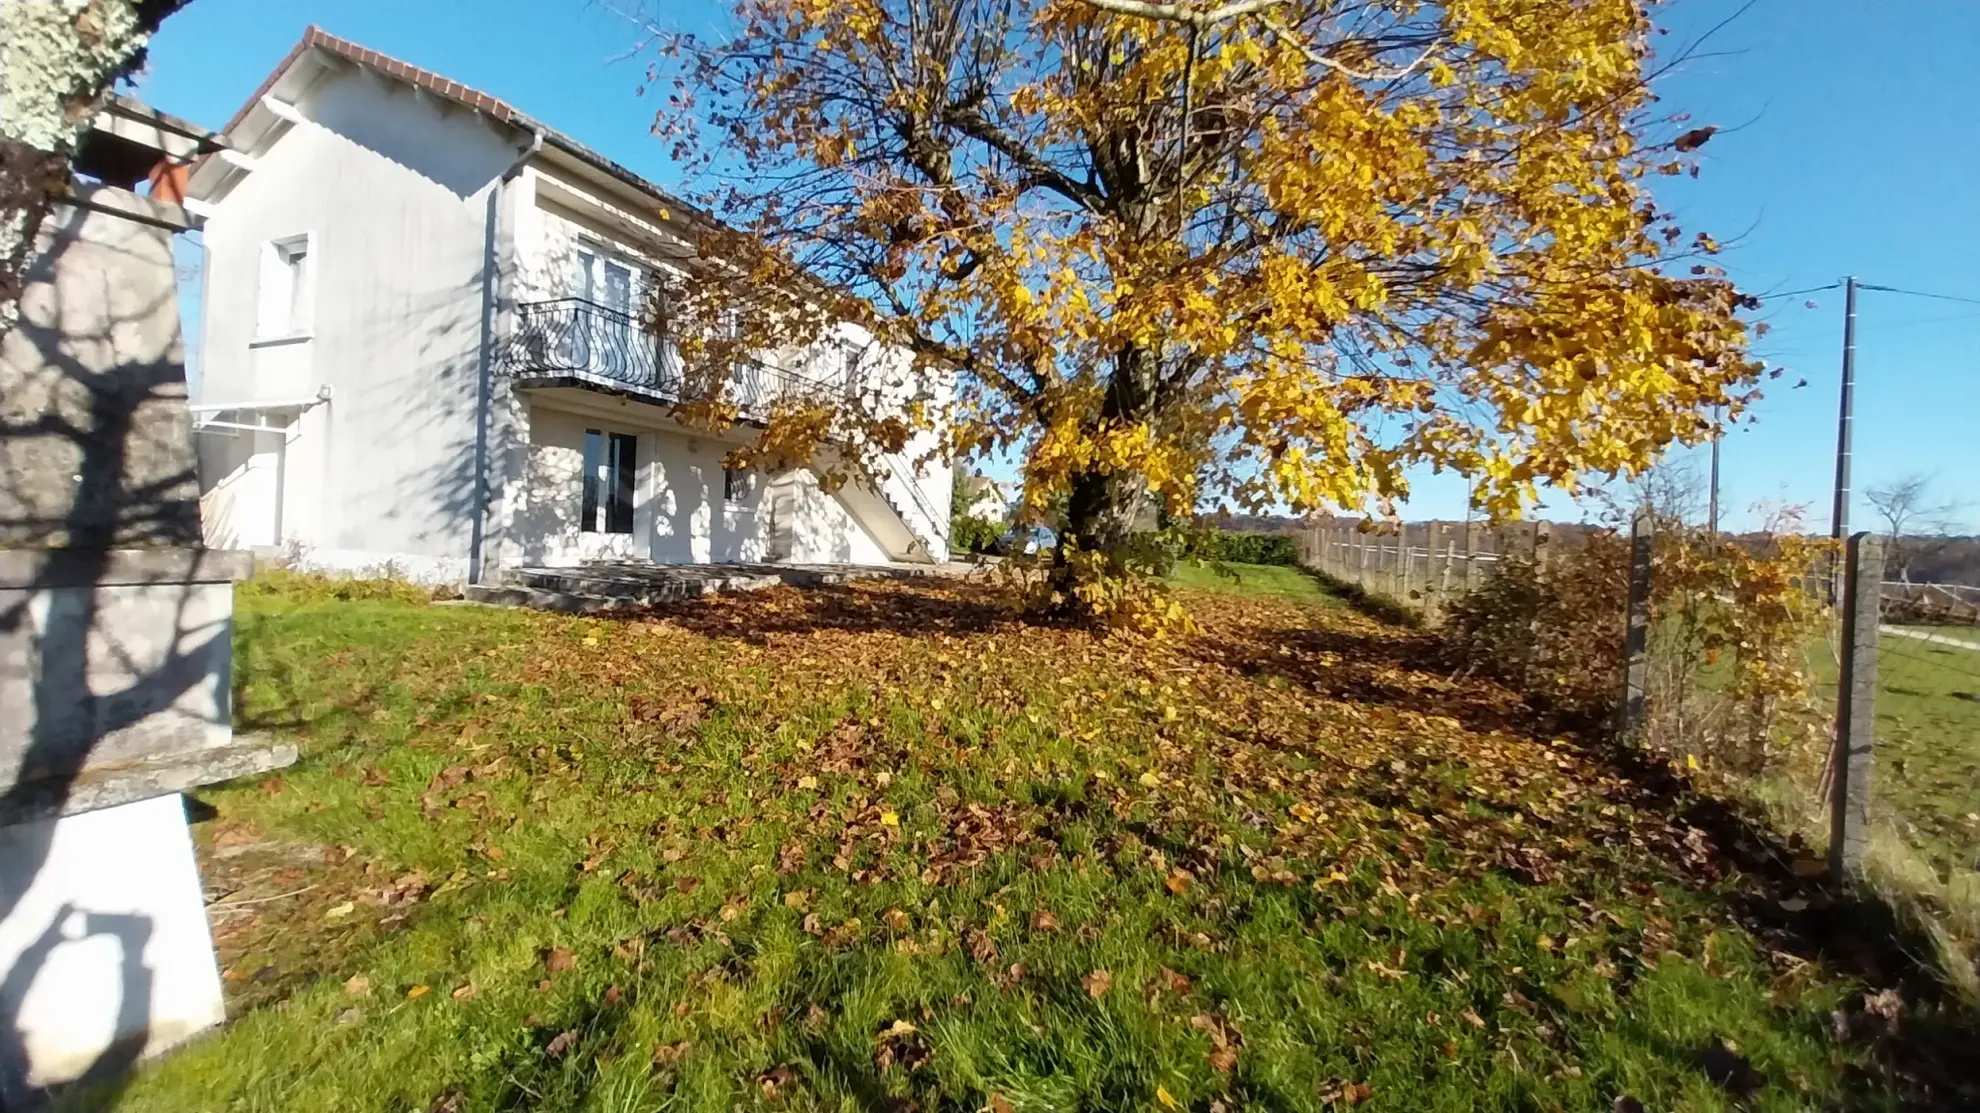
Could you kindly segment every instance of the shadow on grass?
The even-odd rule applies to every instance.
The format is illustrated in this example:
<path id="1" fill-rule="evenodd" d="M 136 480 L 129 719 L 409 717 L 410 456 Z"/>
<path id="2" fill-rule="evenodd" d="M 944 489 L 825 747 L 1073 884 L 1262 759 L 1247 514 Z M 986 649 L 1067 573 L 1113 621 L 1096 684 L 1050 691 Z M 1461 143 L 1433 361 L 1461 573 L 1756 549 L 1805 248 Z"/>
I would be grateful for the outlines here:
<path id="1" fill-rule="evenodd" d="M 1378 632 L 1349 631 L 1324 627 L 1292 626 L 1254 632 L 1247 638 L 1204 638 L 1191 645 L 1191 652 L 1202 662 L 1227 668 L 1249 677 L 1271 676 L 1287 680 L 1325 698 L 1450 717 L 1474 733 L 1505 730 L 1531 734 L 1536 726 L 1536 712 L 1506 688 L 1465 678 L 1444 666 L 1441 641 L 1433 634 L 1416 629 L 1392 627 Z"/>
<path id="2" fill-rule="evenodd" d="M 1412 630 L 1421 630 L 1424 626 L 1423 617 L 1419 611 L 1388 595 L 1370 591 L 1362 586 L 1310 567 L 1298 566 L 1298 570 L 1316 582 L 1327 592 L 1337 597 L 1352 609 L 1369 617 L 1388 624 Z"/>
<path id="3" fill-rule="evenodd" d="M 774 636 L 804 635 L 828 631 L 920 637 L 932 634 L 963 636 L 1029 628 L 1069 628 L 1065 622 L 1024 611 L 1013 602 L 979 591 L 973 599 L 953 589 L 867 590 L 854 586 L 836 585 L 807 588 L 780 587 L 738 596 L 720 596 L 619 612 L 600 617 L 664 620 L 700 635 L 762 644 Z"/>
<path id="4" fill-rule="evenodd" d="M 1809 853 L 1727 802 L 1701 793 L 1667 766 L 1635 750 L 1606 744 L 1592 750 L 1632 786 L 1635 807 L 1657 810 L 1704 834 L 1701 846 L 1656 848 L 1688 875 L 1697 877 L 1700 852 L 1709 856 L 1710 871 L 1736 871 L 1741 885 L 1727 909 L 1765 948 L 1854 976 L 1870 990 L 1863 998 L 1845 1002 L 1834 1018 L 1837 1038 L 1866 1041 L 1874 1045 L 1879 1076 L 1858 1079 L 1865 1109 L 1896 1091 L 1908 1110 L 1972 1110 L 1980 1107 L 1980 1007 L 1960 993 L 1939 961 L 1936 944 L 1916 921 L 1867 888 L 1822 877 L 1800 878 L 1793 865 Z M 1892 991 L 1902 1003 L 1899 1015 L 1882 1015 L 1891 1003 L 1872 999 Z"/>

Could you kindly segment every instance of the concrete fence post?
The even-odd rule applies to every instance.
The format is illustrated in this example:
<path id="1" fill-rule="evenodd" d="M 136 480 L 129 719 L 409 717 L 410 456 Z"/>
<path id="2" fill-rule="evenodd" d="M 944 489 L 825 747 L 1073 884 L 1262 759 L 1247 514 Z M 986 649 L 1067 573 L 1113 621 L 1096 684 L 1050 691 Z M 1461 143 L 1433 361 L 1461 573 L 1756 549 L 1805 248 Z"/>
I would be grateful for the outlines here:
<path id="1" fill-rule="evenodd" d="M 1648 511 L 1638 511 L 1632 525 L 1626 624 L 1623 651 L 1623 689 L 1616 728 L 1618 737 L 1631 744 L 1639 740 L 1645 724 L 1648 663 L 1648 639 L 1650 623 L 1650 593 L 1654 545 L 1653 520 Z"/>
<path id="2" fill-rule="evenodd" d="M 1399 523 L 1397 531 L 1397 562 L 1393 571 L 1391 593 L 1396 599 L 1406 599 L 1409 579 L 1409 551 L 1408 547 L 1409 529 L 1407 523 Z"/>
<path id="3" fill-rule="evenodd" d="M 1467 595 L 1483 581 L 1476 571 L 1477 540 L 1475 523 L 1468 520 L 1463 524 L 1463 543 L 1464 561 L 1462 586 Z"/>
<path id="4" fill-rule="evenodd" d="M 1831 757 L 1831 832 L 1828 863 L 1832 877 L 1858 876 L 1869 844 L 1868 817 L 1874 749 L 1874 722 L 1881 592 L 1884 563 L 1883 539 L 1871 532 L 1858 532 L 1848 539 L 1843 579 L 1841 671 L 1838 692 L 1834 746 Z"/>

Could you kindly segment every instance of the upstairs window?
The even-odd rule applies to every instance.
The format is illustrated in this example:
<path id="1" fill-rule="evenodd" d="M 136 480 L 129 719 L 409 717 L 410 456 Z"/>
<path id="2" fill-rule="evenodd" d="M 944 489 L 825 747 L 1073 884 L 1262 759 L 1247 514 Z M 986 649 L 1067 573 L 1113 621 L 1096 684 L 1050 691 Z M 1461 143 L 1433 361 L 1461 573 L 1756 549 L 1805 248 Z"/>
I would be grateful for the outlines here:
<path id="1" fill-rule="evenodd" d="M 314 265 L 311 238 L 305 234 L 270 241 L 262 246 L 256 333 L 258 339 L 282 338 L 307 334 L 313 325 L 312 314 Z"/>
<path id="2" fill-rule="evenodd" d="M 637 468 L 635 435 L 588 429 L 585 436 L 580 532 L 630 534 L 634 531 L 633 511 Z"/>
<path id="3" fill-rule="evenodd" d="M 724 497 L 727 502 L 742 503 L 749 499 L 753 491 L 753 476 L 749 470 L 725 469 L 724 476 Z"/>

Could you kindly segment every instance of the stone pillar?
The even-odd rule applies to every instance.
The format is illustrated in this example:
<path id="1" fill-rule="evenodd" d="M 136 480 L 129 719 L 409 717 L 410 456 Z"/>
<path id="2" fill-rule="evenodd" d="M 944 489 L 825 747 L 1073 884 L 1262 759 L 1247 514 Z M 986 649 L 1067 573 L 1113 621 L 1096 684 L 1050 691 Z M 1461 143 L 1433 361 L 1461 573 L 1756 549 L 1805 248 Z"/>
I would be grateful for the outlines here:
<path id="1" fill-rule="evenodd" d="M 183 209 L 131 193 L 107 169 L 84 167 L 94 182 L 79 179 L 43 222 L 26 265 L 17 325 L 0 338 L 0 1108 L 14 1108 L 34 1088 L 85 1076 L 106 1076 L 223 1019 L 221 991 L 180 791 L 293 762 L 294 748 L 248 744 L 232 736 L 230 697 L 232 582 L 247 572 L 247 555 L 202 548 L 192 423 L 187 404 L 170 236 L 191 224 Z M 190 128 L 120 99 L 92 127 L 123 142 L 91 145 L 134 167 L 132 148 L 149 130 Z"/>

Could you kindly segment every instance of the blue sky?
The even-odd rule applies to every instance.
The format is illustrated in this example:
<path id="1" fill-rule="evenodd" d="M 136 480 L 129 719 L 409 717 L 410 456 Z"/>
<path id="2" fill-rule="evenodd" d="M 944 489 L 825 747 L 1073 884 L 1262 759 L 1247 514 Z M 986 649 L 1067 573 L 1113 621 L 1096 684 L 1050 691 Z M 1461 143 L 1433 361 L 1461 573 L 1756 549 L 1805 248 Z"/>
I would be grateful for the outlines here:
<path id="1" fill-rule="evenodd" d="M 1687 230 L 1707 230 L 1729 245 L 1720 261 L 1743 286 L 1760 293 L 1826 285 L 1849 273 L 1876 284 L 1980 298 L 1980 87 L 1968 70 L 1980 37 L 1980 4 L 1972 0 L 1757 0 L 1659 88 L 1666 107 L 1723 129 L 1706 148 L 1702 177 L 1660 185 L 1660 202 L 1680 213 Z M 602 5 L 563 0 L 195 0 L 160 31 L 139 91 L 159 108 L 216 127 L 225 122 L 313 21 L 325 29 L 501 97 L 663 184 L 676 180 L 661 144 L 648 136 L 653 104 L 634 95 L 644 64 L 625 57 L 642 33 Z M 1934 473 L 1938 494 L 1964 501 L 1964 528 L 1980 532 L 1980 305 L 1866 291 L 1859 299 L 1856 489 L 1914 472 Z M 1835 291 L 1770 302 L 1772 330 L 1758 351 L 1790 368 L 1759 408 L 1757 424 L 1730 432 L 1723 445 L 1723 503 L 1730 526 L 1752 524 L 1762 503 L 1806 504 L 1811 526 L 1826 529 L 1832 473 L 1842 298 Z M 1663 10 L 1668 42 L 1689 41 L 1739 8 L 1730 0 L 1678 0 Z M 1406 513 L 1410 518 L 1462 515 L 1463 481 L 1423 475 Z M 654 9 L 694 31 L 715 28 L 718 8 L 701 0 L 665 0 Z M 1580 515 L 1557 496 L 1542 513 L 1552 518 Z M 1852 517 L 1867 521 L 1860 498 Z"/>

